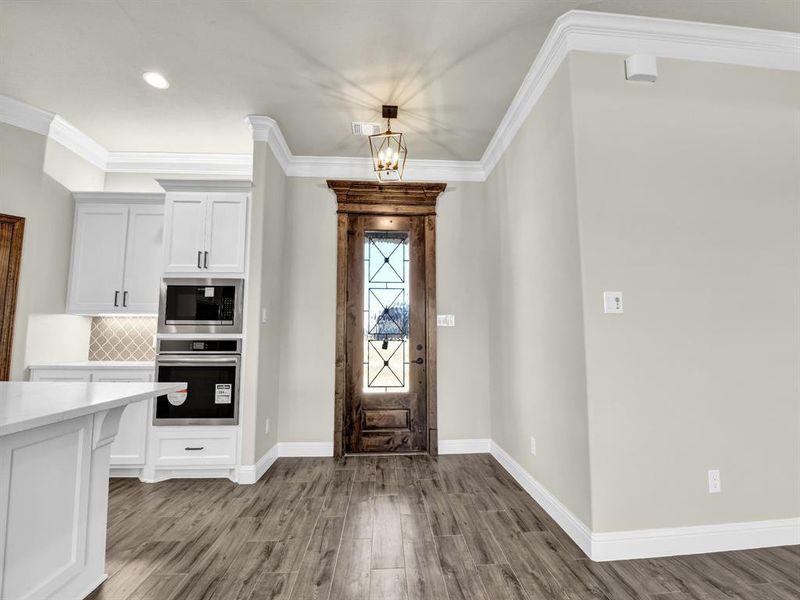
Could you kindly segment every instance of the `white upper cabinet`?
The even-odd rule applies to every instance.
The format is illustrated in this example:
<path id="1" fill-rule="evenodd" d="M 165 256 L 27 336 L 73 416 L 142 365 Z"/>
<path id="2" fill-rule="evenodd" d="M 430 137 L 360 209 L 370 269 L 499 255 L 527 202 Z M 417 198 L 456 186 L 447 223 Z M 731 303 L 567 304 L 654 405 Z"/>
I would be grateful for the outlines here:
<path id="1" fill-rule="evenodd" d="M 164 271 L 169 273 L 197 271 L 202 268 L 203 252 L 205 244 L 206 194 L 198 193 L 178 193 L 169 195 L 166 204 L 166 211 L 165 228 L 168 233 L 165 239 L 164 247 L 165 255 Z"/>
<path id="2" fill-rule="evenodd" d="M 162 253 L 163 219 L 163 194 L 121 194 L 93 192 L 75 194 L 76 206 L 67 306 L 67 313 L 90 315 L 113 313 L 157 313 L 160 278 L 160 260 Z"/>
<path id="3" fill-rule="evenodd" d="M 123 277 L 125 258 L 125 240 L 127 228 L 128 207 L 120 205 L 96 204 L 77 204 L 75 226 L 73 232 L 73 248 L 69 290 L 68 311 L 73 313 L 90 314 L 105 312 L 112 312 L 121 305 L 121 298 L 123 291 Z"/>
<path id="4" fill-rule="evenodd" d="M 251 185 L 249 181 L 212 181 L 158 180 L 167 192 L 164 255 L 164 273 L 175 274 L 201 274 L 211 276 L 218 274 L 243 274 L 245 270 L 245 258 L 248 198 Z"/>
<path id="5" fill-rule="evenodd" d="M 164 205 L 133 205 L 129 210 L 126 255 L 123 288 L 123 308 L 125 312 L 138 314 L 147 313 L 157 313 L 160 288 L 161 273 L 162 243 L 164 227 Z"/>
<path id="6" fill-rule="evenodd" d="M 244 272 L 247 206 L 245 194 L 227 194 L 209 194 L 206 228 L 206 250 L 208 254 L 204 256 L 204 268 L 212 272 L 225 273 L 233 273 Z"/>

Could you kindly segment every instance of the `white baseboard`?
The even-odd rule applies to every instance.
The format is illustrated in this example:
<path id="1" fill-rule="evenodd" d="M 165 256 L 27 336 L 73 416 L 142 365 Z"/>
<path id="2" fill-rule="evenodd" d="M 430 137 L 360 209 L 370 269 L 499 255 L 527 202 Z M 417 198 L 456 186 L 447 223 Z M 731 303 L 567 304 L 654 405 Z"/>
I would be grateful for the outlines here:
<path id="1" fill-rule="evenodd" d="M 169 467 L 171 468 L 156 468 L 152 472 L 140 475 L 140 480 L 145 483 L 157 483 L 171 479 L 202 479 L 225 478 L 236 481 L 236 468 L 232 467 L 180 468 Z"/>
<path id="2" fill-rule="evenodd" d="M 491 440 L 487 438 L 481 439 L 464 439 L 440 440 L 438 444 L 439 455 L 452 454 L 464 454 L 489 453 L 491 449 Z"/>
<path id="3" fill-rule="evenodd" d="M 140 478 L 142 471 L 142 467 L 113 467 L 113 465 L 110 469 L 110 478 Z"/>
<path id="4" fill-rule="evenodd" d="M 491 453 L 533 499 L 537 501 L 542 507 L 592 560 L 598 562 L 695 554 L 800 544 L 800 518 L 656 529 L 595 533 L 496 443 L 491 441 Z"/>
<path id="5" fill-rule="evenodd" d="M 257 461 L 255 465 L 242 465 L 238 468 L 237 481 L 240 484 L 254 484 L 262 477 L 279 456 L 279 445 L 276 444 L 271 448 Z"/>
<path id="6" fill-rule="evenodd" d="M 710 525 L 601 533 L 593 533 L 591 557 L 595 562 L 706 553 L 800 544 L 800 518 Z"/>
<path id="7" fill-rule="evenodd" d="M 278 448 L 278 456 L 283 457 L 329 457 L 333 456 L 333 442 L 281 442 L 277 444 Z"/>
<path id="8" fill-rule="evenodd" d="M 561 502 L 529 473 L 514 459 L 496 443 L 491 441 L 491 453 L 496 459 L 517 482 L 558 524 L 583 551 L 587 556 L 591 557 L 592 534 L 590 529 Z"/>

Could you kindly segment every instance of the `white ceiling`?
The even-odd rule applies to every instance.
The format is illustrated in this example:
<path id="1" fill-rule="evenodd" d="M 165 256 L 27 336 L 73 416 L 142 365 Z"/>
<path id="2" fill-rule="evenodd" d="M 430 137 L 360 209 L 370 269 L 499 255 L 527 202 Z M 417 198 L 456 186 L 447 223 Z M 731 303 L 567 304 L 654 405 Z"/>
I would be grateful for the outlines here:
<path id="1" fill-rule="evenodd" d="M 294 155 L 356 156 L 365 154 L 365 140 L 349 135 L 351 120 L 378 120 L 381 103 L 399 104 L 401 114 L 395 129 L 407 132 L 410 155 L 417 159 L 479 160 L 557 16 L 574 8 L 800 32 L 800 0 L 534 0 L 362 1 L 76 0 L 1 0 L 0 13 L 0 92 L 64 117 L 111 151 L 249 153 L 252 142 L 243 118 L 250 114 L 268 115 L 278 122 Z M 173 86 L 165 92 L 152 89 L 140 79 L 144 70 L 163 71 Z"/>

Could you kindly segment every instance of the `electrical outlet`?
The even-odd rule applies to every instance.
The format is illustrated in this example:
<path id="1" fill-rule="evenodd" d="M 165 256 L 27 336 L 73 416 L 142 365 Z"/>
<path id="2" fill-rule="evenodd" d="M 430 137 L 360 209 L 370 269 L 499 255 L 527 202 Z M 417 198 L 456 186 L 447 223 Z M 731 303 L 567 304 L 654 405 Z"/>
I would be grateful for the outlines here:
<path id="1" fill-rule="evenodd" d="M 270 429 L 270 420 L 268 417 L 265 421 L 265 434 L 268 434 Z"/>
<path id="2" fill-rule="evenodd" d="M 608 291 L 603 292 L 604 309 L 604 313 L 609 314 L 621 314 L 624 312 L 623 307 L 623 301 L 622 292 Z"/>
<path id="3" fill-rule="evenodd" d="M 455 327 L 455 316 L 451 314 L 446 314 L 444 315 L 437 315 L 437 327 Z"/>
<path id="4" fill-rule="evenodd" d="M 535 456 L 536 454 L 536 440 L 534 436 L 530 436 L 530 453 Z"/>
<path id="5" fill-rule="evenodd" d="M 721 478 L 719 469 L 708 470 L 708 483 L 709 493 L 721 493 Z"/>

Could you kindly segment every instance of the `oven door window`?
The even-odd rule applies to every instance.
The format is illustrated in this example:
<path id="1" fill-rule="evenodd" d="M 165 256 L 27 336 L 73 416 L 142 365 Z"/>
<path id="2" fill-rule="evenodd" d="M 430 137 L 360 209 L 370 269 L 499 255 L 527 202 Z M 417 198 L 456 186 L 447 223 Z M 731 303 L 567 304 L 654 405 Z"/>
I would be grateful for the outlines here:
<path id="1" fill-rule="evenodd" d="M 224 286 L 169 285 L 166 290 L 165 319 L 167 324 L 191 323 L 196 322 L 218 324 L 233 324 L 234 314 L 235 286 Z"/>
<path id="2" fill-rule="evenodd" d="M 237 395 L 237 368 L 235 364 L 195 364 L 191 365 L 172 363 L 158 365 L 158 382 L 188 382 L 187 391 L 158 397 L 156 404 L 156 418 L 174 420 L 234 420 Z"/>

